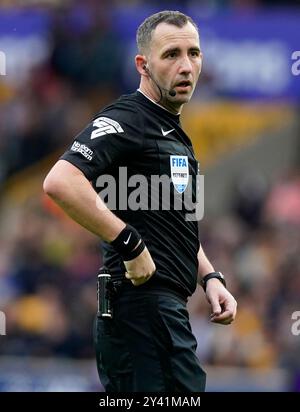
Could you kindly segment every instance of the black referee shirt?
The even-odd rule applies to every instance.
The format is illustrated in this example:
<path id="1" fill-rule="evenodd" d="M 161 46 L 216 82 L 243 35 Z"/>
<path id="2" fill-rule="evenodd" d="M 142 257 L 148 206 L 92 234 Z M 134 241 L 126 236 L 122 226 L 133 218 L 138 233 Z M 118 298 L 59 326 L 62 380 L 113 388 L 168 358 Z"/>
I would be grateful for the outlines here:
<path id="1" fill-rule="evenodd" d="M 193 293 L 196 287 L 198 266 L 197 253 L 199 248 L 198 221 L 187 221 L 186 214 L 192 213 L 196 198 L 196 176 L 198 172 L 198 163 L 195 158 L 191 142 L 181 127 L 179 116 L 171 113 L 144 96 L 139 90 L 132 94 L 123 96 L 97 114 L 92 122 L 76 137 L 71 146 L 61 158 L 68 161 L 80 169 L 105 201 L 114 199 L 111 208 L 117 216 L 137 229 L 145 242 L 156 265 L 157 270 L 150 280 L 137 288 L 146 290 L 169 289 L 178 293 L 185 298 Z M 114 280 L 125 280 L 127 288 L 136 288 L 124 276 L 125 268 L 121 258 L 108 243 L 103 242 L 103 262 L 110 269 Z M 167 178 L 163 185 L 150 184 L 163 175 Z M 103 183 L 103 175 L 112 176 L 116 184 L 110 184 L 111 180 Z"/>

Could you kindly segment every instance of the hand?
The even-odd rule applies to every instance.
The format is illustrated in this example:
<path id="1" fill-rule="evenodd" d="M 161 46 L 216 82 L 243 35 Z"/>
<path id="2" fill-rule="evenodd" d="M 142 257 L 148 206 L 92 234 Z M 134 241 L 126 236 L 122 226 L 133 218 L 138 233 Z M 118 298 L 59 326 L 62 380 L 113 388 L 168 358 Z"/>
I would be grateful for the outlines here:
<path id="1" fill-rule="evenodd" d="M 127 279 L 130 279 L 134 286 L 138 286 L 148 281 L 155 272 L 156 268 L 155 264 L 146 246 L 142 253 L 134 259 L 129 261 L 123 261 L 126 268 L 126 272 L 125 275 Z"/>
<path id="2" fill-rule="evenodd" d="M 212 313 L 210 319 L 213 322 L 225 325 L 231 324 L 236 316 L 237 306 L 237 302 L 227 289 L 223 285 L 218 279 L 213 278 L 208 280 L 206 288 L 206 296 L 208 301 L 211 305 L 212 309 Z"/>

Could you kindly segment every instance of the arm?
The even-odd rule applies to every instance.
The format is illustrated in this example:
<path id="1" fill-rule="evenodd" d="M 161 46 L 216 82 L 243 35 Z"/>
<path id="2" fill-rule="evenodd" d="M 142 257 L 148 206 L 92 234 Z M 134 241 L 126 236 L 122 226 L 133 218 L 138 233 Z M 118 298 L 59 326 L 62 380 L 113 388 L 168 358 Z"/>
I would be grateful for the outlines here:
<path id="1" fill-rule="evenodd" d="M 123 222 L 108 209 L 100 198 L 82 172 L 70 163 L 64 160 L 59 160 L 50 171 L 45 180 L 43 186 L 44 191 L 48 195 L 75 221 L 88 230 L 104 240 L 109 242 L 116 238 L 120 231 L 125 227 L 125 223 Z"/>
<path id="2" fill-rule="evenodd" d="M 200 246 L 198 253 L 198 283 L 201 284 L 201 281 L 203 277 L 207 274 L 215 271 L 214 268 L 208 259 L 204 252 L 201 243 Z"/>
<path id="3" fill-rule="evenodd" d="M 218 323 L 226 325 L 231 323 L 235 319 L 236 313 L 237 303 L 233 296 L 229 292 L 217 278 L 213 278 L 207 281 L 206 292 L 206 297 L 212 308 L 211 319 L 209 319 L 213 322 Z M 206 256 L 203 250 L 201 244 L 198 253 L 198 283 L 201 284 L 201 281 L 206 274 L 216 271 Z"/>
<path id="4" fill-rule="evenodd" d="M 125 227 L 125 223 L 109 210 L 93 188 L 90 183 L 81 171 L 69 162 L 64 160 L 59 160 L 50 171 L 45 180 L 43 186 L 45 193 L 49 195 L 70 217 L 82 226 L 99 237 L 108 242 L 113 241 Z M 145 282 L 155 272 L 155 266 L 153 261 L 147 248 L 137 257 L 129 262 L 124 262 L 127 272 L 126 277 L 130 278 L 134 285 L 138 285 Z"/>

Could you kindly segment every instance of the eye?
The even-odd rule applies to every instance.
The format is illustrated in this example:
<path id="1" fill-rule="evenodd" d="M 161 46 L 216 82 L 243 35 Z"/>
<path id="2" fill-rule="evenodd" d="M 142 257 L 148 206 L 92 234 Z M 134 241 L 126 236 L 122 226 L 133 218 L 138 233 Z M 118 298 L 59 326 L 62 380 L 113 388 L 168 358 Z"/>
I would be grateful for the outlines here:
<path id="1" fill-rule="evenodd" d="M 178 55 L 177 54 L 176 52 L 170 52 L 167 56 L 167 58 L 173 59 L 174 58 Z"/>
<path id="2" fill-rule="evenodd" d="M 192 58 L 193 57 L 198 57 L 199 56 L 199 52 L 197 51 L 191 51 Z"/>

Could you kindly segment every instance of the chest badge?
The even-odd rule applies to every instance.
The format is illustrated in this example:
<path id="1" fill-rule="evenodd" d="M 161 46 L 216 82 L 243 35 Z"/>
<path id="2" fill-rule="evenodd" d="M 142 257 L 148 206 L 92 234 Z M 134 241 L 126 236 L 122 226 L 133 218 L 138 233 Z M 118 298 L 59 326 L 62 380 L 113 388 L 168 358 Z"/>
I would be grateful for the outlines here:
<path id="1" fill-rule="evenodd" d="M 188 184 L 189 175 L 188 160 L 188 156 L 183 156 L 171 155 L 170 160 L 171 178 L 175 188 L 178 193 L 182 193 L 185 191 Z"/>

